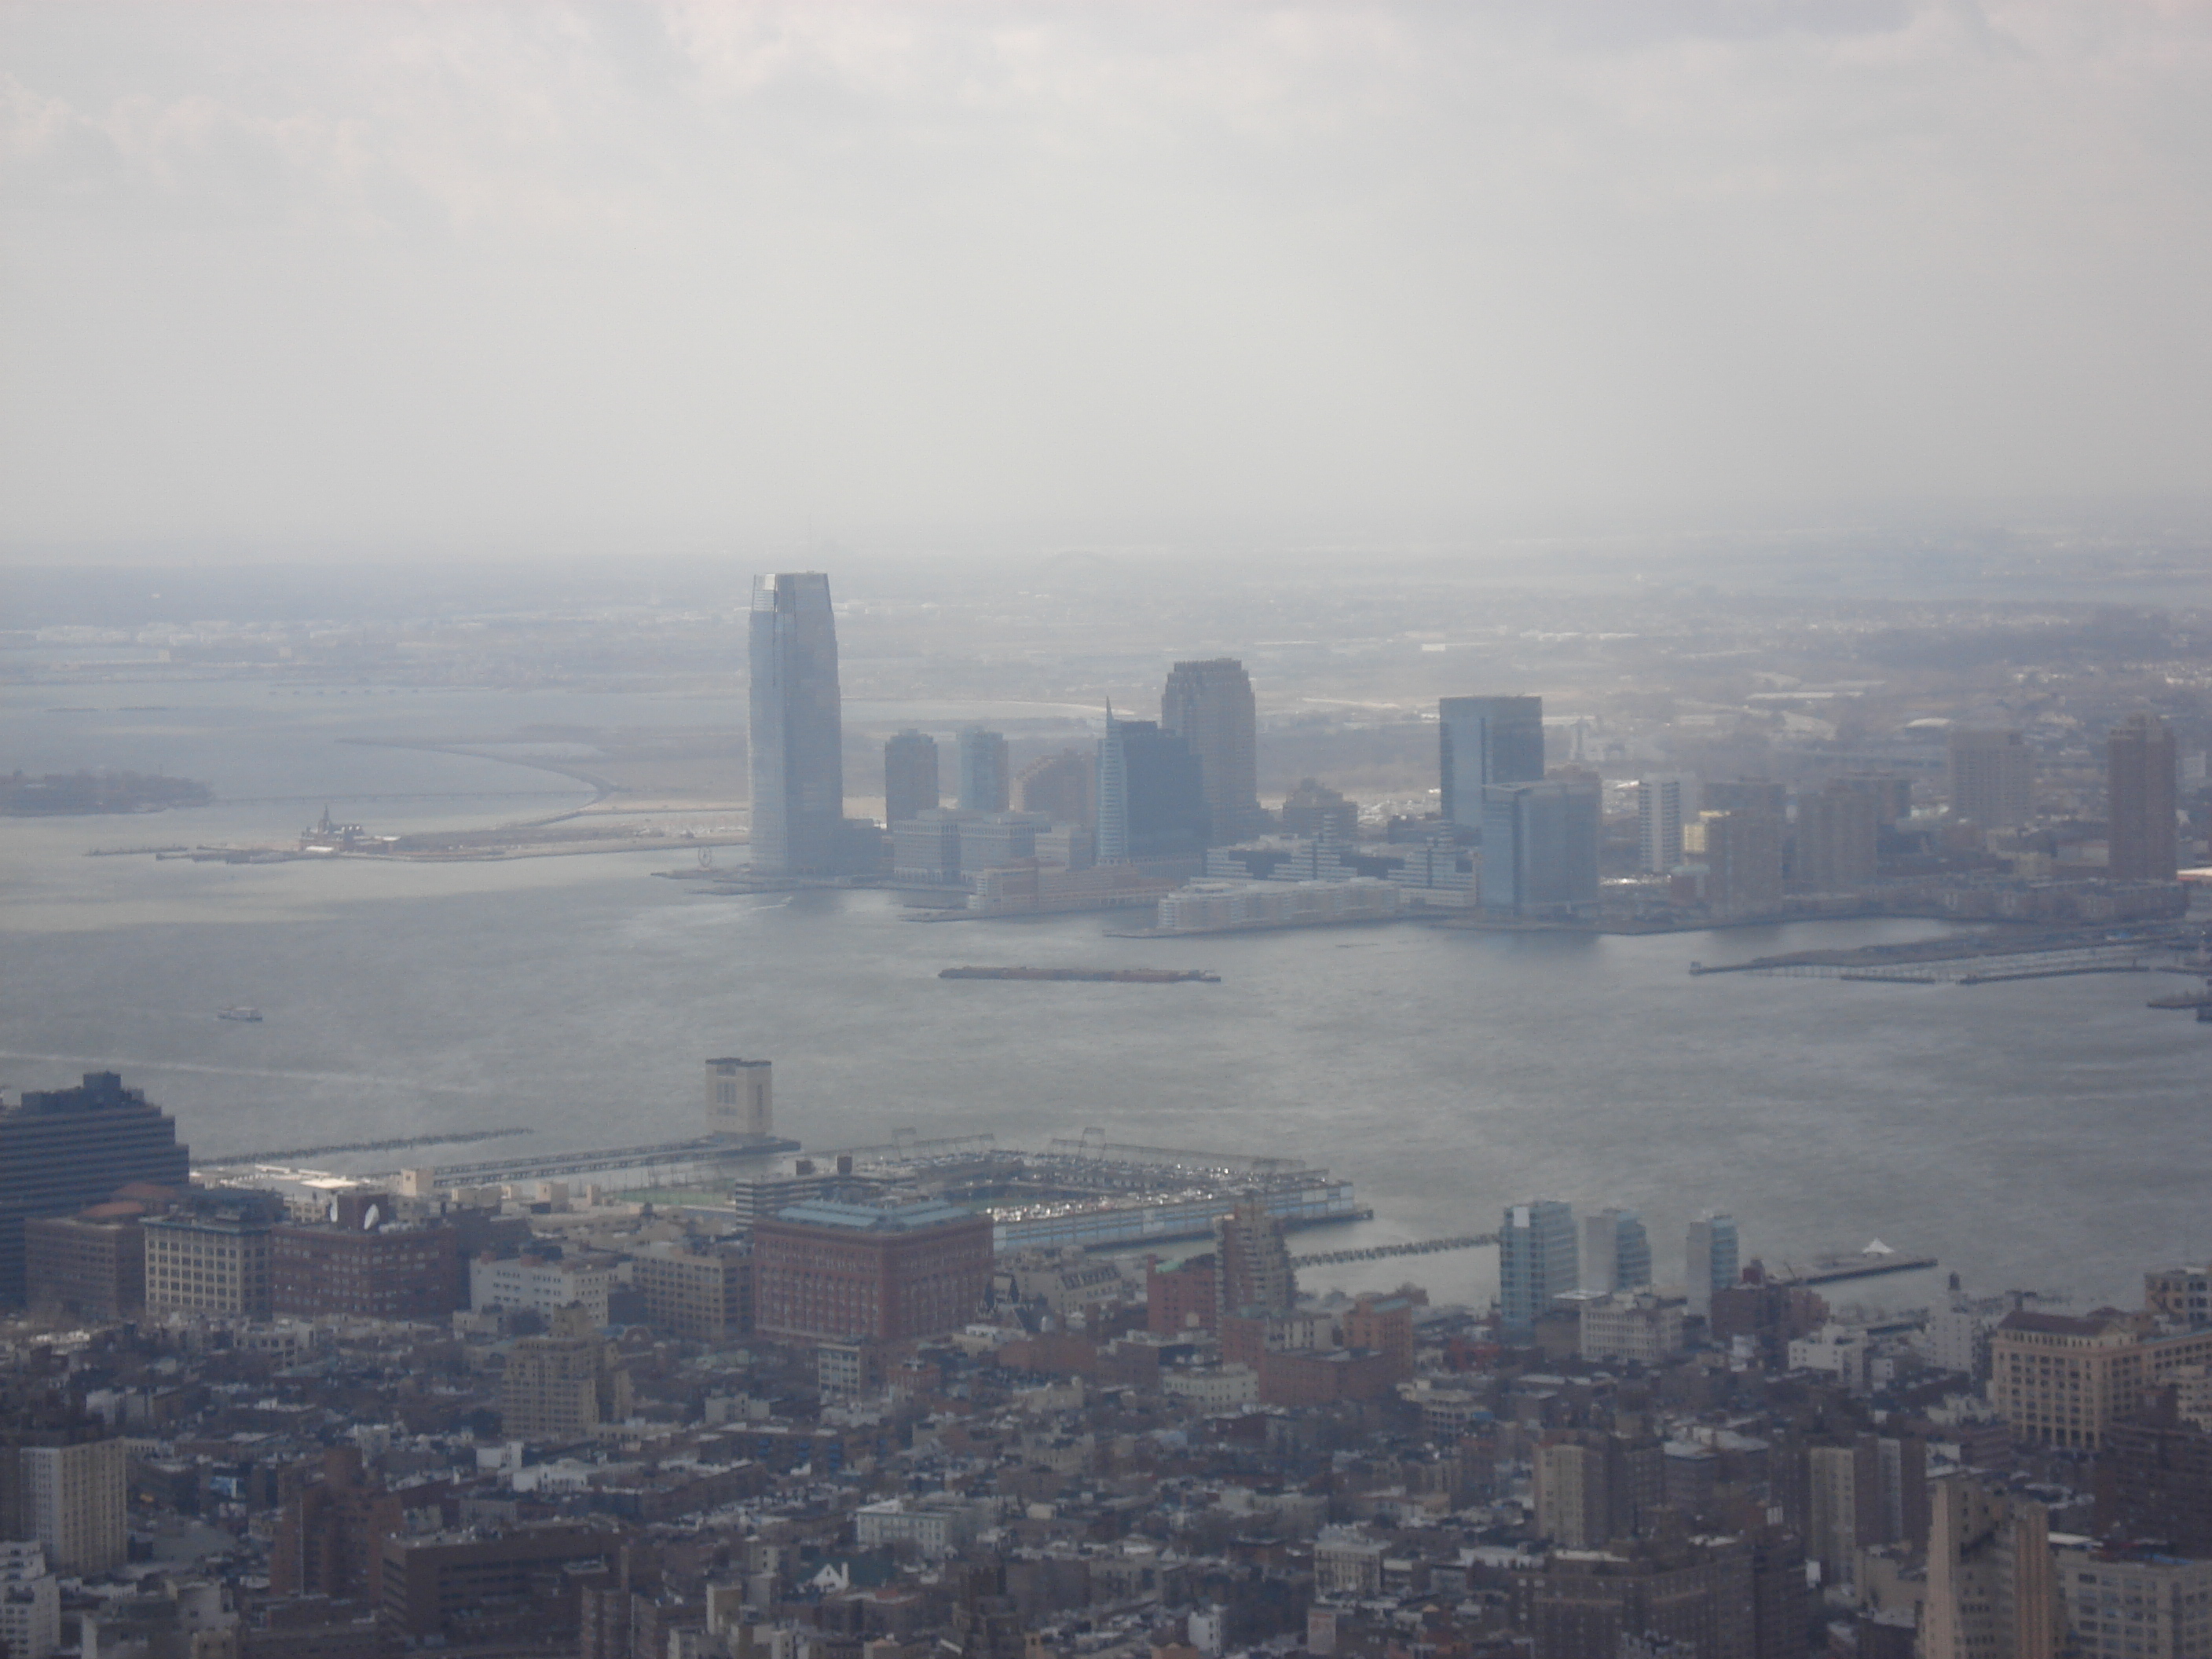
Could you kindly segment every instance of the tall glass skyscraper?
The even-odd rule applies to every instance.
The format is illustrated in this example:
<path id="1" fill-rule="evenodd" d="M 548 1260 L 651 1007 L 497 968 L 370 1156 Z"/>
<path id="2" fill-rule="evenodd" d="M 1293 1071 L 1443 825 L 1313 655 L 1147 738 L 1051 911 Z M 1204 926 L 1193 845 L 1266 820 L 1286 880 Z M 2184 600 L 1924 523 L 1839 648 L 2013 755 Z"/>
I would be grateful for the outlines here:
<path id="1" fill-rule="evenodd" d="M 1606 1293 L 1641 1289 L 1651 1284 L 1651 1254 L 1646 1229 L 1635 1212 L 1611 1207 L 1584 1218 L 1583 1226 L 1582 1289 L 1595 1292 Z"/>
<path id="2" fill-rule="evenodd" d="M 1212 841 L 1231 843 L 1263 829 L 1266 820 L 1256 797 L 1256 708 L 1249 678 L 1242 663 L 1231 658 L 1175 663 L 1163 690 L 1160 725 L 1164 731 L 1182 738 L 1199 758 L 1205 802 L 1210 816 Z"/>
<path id="3" fill-rule="evenodd" d="M 819 572 L 761 575 L 754 580 L 749 641 L 750 704 L 749 720 L 752 868 L 772 874 L 823 874 L 839 870 L 843 830 L 842 719 L 836 643 L 829 579 Z"/>
<path id="4" fill-rule="evenodd" d="M 1000 733 L 971 726 L 960 732 L 957 741 L 958 774 L 958 804 L 961 810 L 1000 814 L 1008 810 L 1012 794 L 1007 740 Z"/>
<path id="5" fill-rule="evenodd" d="M 1692 1221 L 1687 1230 L 1686 1279 L 1690 1311 L 1701 1316 L 1710 1314 L 1712 1293 L 1736 1285 L 1740 1275 L 1740 1249 L 1736 1224 L 1729 1214 L 1710 1212 Z"/>
<path id="6" fill-rule="evenodd" d="M 1484 787 L 1542 780 L 1545 775 L 1541 697 L 1534 696 L 1448 697 L 1439 700 L 1441 813 L 1446 821 L 1477 830 L 1482 823 Z"/>
<path id="7" fill-rule="evenodd" d="M 1205 800 L 1200 761 L 1182 738 L 1162 730 L 1155 721 L 1120 720 L 1109 713 L 1098 750 L 1097 859 L 1100 864 L 1152 859 L 1201 857 L 1208 841 L 1209 817 Z"/>
<path id="8" fill-rule="evenodd" d="M 1502 1322 L 1507 1340 L 1525 1342 L 1533 1335 L 1535 1321 L 1557 1297 L 1579 1288 L 1577 1236 L 1571 1206 L 1559 1200 L 1539 1200 L 1508 1207 L 1498 1233 Z"/>
<path id="9" fill-rule="evenodd" d="M 1601 811 L 1599 786 L 1594 780 L 1563 779 L 1547 781 L 1490 786 L 1484 790 L 1480 903 L 1486 911 L 1524 916 L 1569 915 L 1596 904 L 1599 889 L 1598 854 Z"/>

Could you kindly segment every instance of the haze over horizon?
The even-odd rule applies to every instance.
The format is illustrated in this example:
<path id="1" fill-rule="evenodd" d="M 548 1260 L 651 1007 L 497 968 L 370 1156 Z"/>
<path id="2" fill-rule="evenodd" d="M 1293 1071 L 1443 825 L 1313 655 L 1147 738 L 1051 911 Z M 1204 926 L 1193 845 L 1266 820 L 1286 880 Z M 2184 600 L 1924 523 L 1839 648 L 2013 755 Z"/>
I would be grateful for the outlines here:
<path id="1" fill-rule="evenodd" d="M 12 561 L 469 552 L 673 556 L 813 540 L 1180 542 L 1216 531 L 1437 544 L 1568 526 L 1615 532 L 2037 513 L 2202 517 L 2212 434 L 2212 7 L 2075 3 L 1702 3 L 1651 6 L 14 6 L 7 11 L 0 370 L 0 555 Z"/>

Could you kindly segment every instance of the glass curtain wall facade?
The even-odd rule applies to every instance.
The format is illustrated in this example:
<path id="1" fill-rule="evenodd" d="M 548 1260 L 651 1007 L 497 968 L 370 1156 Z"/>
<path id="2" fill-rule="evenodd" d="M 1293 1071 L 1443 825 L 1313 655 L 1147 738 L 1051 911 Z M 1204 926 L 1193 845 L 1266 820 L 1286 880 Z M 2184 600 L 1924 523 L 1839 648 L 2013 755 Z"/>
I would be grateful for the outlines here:
<path id="1" fill-rule="evenodd" d="M 752 866 L 757 872 L 773 874 L 827 874 L 838 871 L 843 830 L 842 718 L 836 643 L 829 579 L 821 573 L 786 573 L 755 578 L 749 635 L 750 694 L 749 726 Z"/>

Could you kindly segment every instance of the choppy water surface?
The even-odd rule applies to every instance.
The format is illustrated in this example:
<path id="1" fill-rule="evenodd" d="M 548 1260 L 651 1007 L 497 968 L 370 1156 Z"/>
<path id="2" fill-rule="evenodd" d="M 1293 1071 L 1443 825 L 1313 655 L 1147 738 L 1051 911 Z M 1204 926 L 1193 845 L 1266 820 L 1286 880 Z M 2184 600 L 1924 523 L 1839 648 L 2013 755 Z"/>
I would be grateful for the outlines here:
<path id="1" fill-rule="evenodd" d="M 1405 925 L 1175 941 L 1112 940 L 1096 915 L 1016 923 L 915 924 L 880 893 L 712 898 L 653 877 L 665 853 L 469 865 L 238 866 L 82 857 L 86 848 L 282 836 L 334 796 L 339 811 L 392 830 L 539 815 L 583 797 L 555 775 L 518 766 L 338 743 L 344 735 L 486 735 L 532 723 L 703 724 L 699 705 L 619 698 L 385 696 L 298 714 L 259 693 L 135 686 L 64 716 L 22 697 L 0 720 L 8 766 L 157 766 L 210 780 L 226 798 L 211 807 L 137 817 L 0 822 L 9 922 L 0 941 L 0 1084 L 46 1087 L 101 1064 L 150 1089 L 206 1152 L 531 1121 L 538 1145 L 591 1145 L 690 1133 L 704 1055 L 738 1052 L 775 1060 L 780 1126 L 817 1147 L 882 1138 L 895 1127 L 1029 1140 L 1098 1124 L 1120 1140 L 1301 1154 L 1356 1180 L 1376 1220 L 1328 1237 L 1359 1243 L 1487 1230 L 1505 1202 L 1537 1195 L 1638 1208 L 1652 1229 L 1662 1275 L 1679 1264 L 1681 1224 L 1699 1207 L 1733 1209 L 1752 1253 L 1775 1259 L 1882 1239 L 1938 1255 L 1978 1288 L 2032 1287 L 2132 1302 L 2143 1267 L 2208 1253 L 2212 1030 L 2142 1005 L 2172 982 L 2130 975 L 1960 988 L 1687 976 L 1687 963 L 1926 933 L 1929 923 L 1861 923 L 1621 939 L 1450 933 Z M 939 981 L 942 965 L 1017 963 L 1207 966 L 1224 982 L 1170 987 Z M 1421 1282 L 1442 1296 L 1487 1295 L 1494 1276 L 1486 1252 L 1347 1269 L 1345 1283 Z M 216 1021 L 231 1003 L 260 1006 L 258 1026 Z M 1924 1278 L 1888 1291 L 1925 1298 Z"/>

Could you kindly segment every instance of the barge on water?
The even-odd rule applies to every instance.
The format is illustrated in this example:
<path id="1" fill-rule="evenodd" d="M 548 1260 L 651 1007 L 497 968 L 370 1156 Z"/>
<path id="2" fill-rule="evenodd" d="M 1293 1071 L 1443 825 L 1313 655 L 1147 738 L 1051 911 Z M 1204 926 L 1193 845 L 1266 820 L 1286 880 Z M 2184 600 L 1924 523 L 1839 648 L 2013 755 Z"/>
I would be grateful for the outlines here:
<path id="1" fill-rule="evenodd" d="M 961 966 L 940 969 L 938 977 L 949 980 L 1000 980 L 1098 983 L 1219 983 L 1219 975 L 1203 970 L 1140 968 L 1112 969 Z"/>

